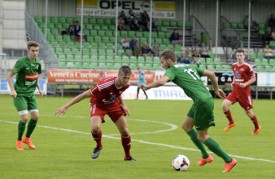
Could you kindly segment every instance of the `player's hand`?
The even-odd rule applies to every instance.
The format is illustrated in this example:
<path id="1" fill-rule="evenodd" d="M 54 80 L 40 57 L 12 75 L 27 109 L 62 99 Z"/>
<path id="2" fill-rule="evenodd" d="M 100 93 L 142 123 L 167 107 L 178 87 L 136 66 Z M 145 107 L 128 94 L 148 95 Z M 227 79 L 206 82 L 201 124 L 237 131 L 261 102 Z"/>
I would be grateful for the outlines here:
<path id="1" fill-rule="evenodd" d="M 39 94 L 42 96 L 44 96 L 45 95 L 43 91 L 39 90 Z"/>
<path id="2" fill-rule="evenodd" d="M 57 109 L 54 114 L 56 116 L 64 115 L 66 113 L 67 109 L 63 107 L 62 107 L 58 109 Z"/>
<path id="3" fill-rule="evenodd" d="M 14 90 L 13 89 L 10 93 L 11 96 L 15 98 L 17 97 L 17 92 Z"/>
<path id="4" fill-rule="evenodd" d="M 126 114 L 130 116 L 130 112 L 127 106 L 125 105 L 121 105 L 121 106 L 125 112 Z"/>
<path id="5" fill-rule="evenodd" d="M 239 85 L 241 88 L 245 88 L 247 85 L 244 83 L 240 83 Z"/>
<path id="6" fill-rule="evenodd" d="M 224 99 L 225 97 L 226 99 L 226 95 L 223 90 L 219 89 L 216 91 L 215 90 L 215 94 L 219 97 Z"/>

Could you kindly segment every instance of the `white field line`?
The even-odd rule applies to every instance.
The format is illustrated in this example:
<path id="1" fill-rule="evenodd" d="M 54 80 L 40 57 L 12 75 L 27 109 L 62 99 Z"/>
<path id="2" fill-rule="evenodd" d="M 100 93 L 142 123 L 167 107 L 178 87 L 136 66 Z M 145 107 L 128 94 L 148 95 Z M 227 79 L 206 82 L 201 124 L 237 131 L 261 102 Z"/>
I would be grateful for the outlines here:
<path id="1" fill-rule="evenodd" d="M 185 148 L 183 147 L 166 144 L 152 142 L 148 142 L 148 141 L 132 139 L 132 141 L 137 142 L 144 144 L 153 145 L 159 146 L 166 147 L 174 149 L 178 149 L 191 151 L 200 152 L 199 150 L 191 148 Z M 55 130 L 67 132 L 72 133 L 82 134 L 87 135 L 92 135 L 89 133 L 80 131 L 69 129 L 61 128 L 57 127 L 47 126 L 38 125 L 38 127 Z M 259 161 L 269 163 L 274 163 L 275 165 L 275 160 L 257 158 L 241 156 L 232 154 L 229 154 L 230 156 L 241 159 L 256 161 Z M 116 137 L 109 135 L 103 135 L 103 137 L 111 139 L 120 140 L 120 137 Z M 10 121 L 4 120 L 0 120 L 0 122 L 2 122 L 16 125 L 19 123 Z M 153 122 L 159 123 L 163 123 L 162 122 L 154 121 Z M 170 124 L 170 126 L 175 126 L 172 124 Z M 144 120 L 142 120 L 147 122 L 149 122 L 145 120 Z M 170 123 L 165 123 L 166 125 Z M 149 121 L 150 122 L 152 122 L 153 121 Z M 139 119 L 134 119 L 137 120 Z"/>

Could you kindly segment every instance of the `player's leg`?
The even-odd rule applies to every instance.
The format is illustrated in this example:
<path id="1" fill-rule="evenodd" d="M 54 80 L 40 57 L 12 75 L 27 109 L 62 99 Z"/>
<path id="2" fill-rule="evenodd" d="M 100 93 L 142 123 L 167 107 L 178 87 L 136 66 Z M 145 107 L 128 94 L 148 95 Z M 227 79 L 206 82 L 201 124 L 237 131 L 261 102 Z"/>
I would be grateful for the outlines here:
<path id="1" fill-rule="evenodd" d="M 14 98 L 13 97 L 13 102 L 20 116 L 20 119 L 18 123 L 18 135 L 16 143 L 16 146 L 17 150 L 24 150 L 23 145 L 22 138 L 25 130 L 26 124 L 28 120 L 28 115 L 27 102 L 24 97 L 18 96 Z"/>
<path id="2" fill-rule="evenodd" d="M 140 88 L 138 85 L 137 90 L 136 100 L 137 99 L 139 98 L 139 94 Z"/>
<path id="3" fill-rule="evenodd" d="M 256 116 L 253 112 L 252 109 L 248 109 L 250 110 L 245 110 L 246 113 L 249 118 L 250 118 L 254 125 L 254 130 L 252 131 L 252 135 L 256 135 L 260 132 L 261 128 L 261 126 L 259 124 L 258 120 Z"/>
<path id="4" fill-rule="evenodd" d="M 237 161 L 234 158 L 234 160 L 226 153 L 223 150 L 215 140 L 211 138 L 208 134 L 208 128 L 211 126 L 215 126 L 214 116 L 213 112 L 214 108 L 214 102 L 213 97 L 212 99 L 206 100 L 198 105 L 195 111 L 195 116 L 194 121 L 197 131 L 198 140 L 202 142 L 214 153 L 225 161 L 225 166 L 226 166 L 224 170 L 225 172 L 229 172 L 236 164 Z"/>
<path id="5" fill-rule="evenodd" d="M 222 158 L 225 162 L 225 166 L 223 172 L 230 172 L 231 169 L 237 164 L 237 160 L 232 158 L 226 153 L 223 150 L 217 142 L 208 135 L 208 130 L 206 129 L 204 130 L 198 130 L 198 140 L 199 140 L 205 144 L 209 149 L 210 150 L 218 156 Z"/>
<path id="6" fill-rule="evenodd" d="M 194 126 L 194 119 L 195 109 L 193 104 L 189 111 L 183 123 L 182 127 L 184 131 L 188 134 L 190 138 L 197 148 L 201 151 L 202 157 L 202 158 L 198 163 L 199 166 L 202 166 L 213 161 L 213 157 L 208 154 L 202 142 L 199 141 L 197 137 L 197 131 L 193 128 Z"/>
<path id="7" fill-rule="evenodd" d="M 230 109 L 229 110 L 229 106 L 235 103 L 236 101 L 234 94 L 231 93 L 226 99 L 225 98 L 222 104 L 222 108 L 225 115 L 229 122 L 229 123 L 224 129 L 225 131 L 229 131 L 230 129 L 231 128 L 235 126 L 236 126 L 236 122 L 233 120 Z"/>
<path id="8" fill-rule="evenodd" d="M 24 137 L 23 142 L 27 144 L 30 149 L 34 149 L 36 148 L 32 143 L 32 139 L 31 141 L 30 137 L 34 130 L 37 124 L 37 123 L 39 116 L 38 105 L 36 100 L 34 96 L 27 98 L 28 104 L 28 109 L 31 115 L 31 119 L 29 121 L 27 128 L 26 136 Z"/>
<path id="9" fill-rule="evenodd" d="M 257 135 L 261 129 L 261 125 L 260 127 L 258 120 L 256 116 L 253 112 L 253 107 L 251 95 L 248 95 L 248 96 L 240 98 L 240 101 L 239 102 L 241 106 L 245 111 L 247 116 L 250 118 L 254 125 L 254 130 L 252 131 L 252 135 Z"/>
<path id="10" fill-rule="evenodd" d="M 103 109 L 98 107 L 97 106 L 96 104 L 92 104 L 90 108 L 90 113 L 91 119 L 90 117 L 91 123 L 91 132 L 92 136 L 96 143 L 96 147 L 94 148 L 92 153 L 91 156 L 94 160 L 95 159 L 99 156 L 100 152 L 103 148 L 102 141 L 102 135 L 101 124 L 106 121 L 104 121 L 104 117 L 107 112 Z"/>
<path id="11" fill-rule="evenodd" d="M 92 136 L 96 143 L 96 147 L 94 149 L 92 153 L 92 158 L 95 159 L 99 156 L 100 152 L 103 148 L 102 141 L 102 132 L 100 127 L 101 127 L 102 120 L 100 116 L 92 116 L 91 119 L 91 132 Z"/>
<path id="12" fill-rule="evenodd" d="M 202 142 L 198 140 L 197 135 L 197 131 L 193 128 L 194 124 L 194 122 L 193 118 L 187 116 L 185 119 L 183 124 L 182 127 L 189 136 L 192 141 L 195 145 L 201 152 L 202 156 L 201 160 L 198 163 L 198 165 L 201 166 L 205 165 L 207 163 L 211 163 L 214 159 L 213 157 L 209 155 L 205 149 L 205 148 Z"/>
<path id="13" fill-rule="evenodd" d="M 148 98 L 148 96 L 145 90 L 143 90 L 144 94 L 146 97 L 147 100 Z"/>
<path id="14" fill-rule="evenodd" d="M 124 160 L 129 161 L 135 161 L 135 159 L 133 159 L 130 153 L 131 145 L 131 137 L 128 128 L 126 117 L 123 115 L 118 118 L 118 119 L 115 123 L 115 124 L 119 131 L 121 135 L 121 142 L 125 153 L 125 157 Z"/>

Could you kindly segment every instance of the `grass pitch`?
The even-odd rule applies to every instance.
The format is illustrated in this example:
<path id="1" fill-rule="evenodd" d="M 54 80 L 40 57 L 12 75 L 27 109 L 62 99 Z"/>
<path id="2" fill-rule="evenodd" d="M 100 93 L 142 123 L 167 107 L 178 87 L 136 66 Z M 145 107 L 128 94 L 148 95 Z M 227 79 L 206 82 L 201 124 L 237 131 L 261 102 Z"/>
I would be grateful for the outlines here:
<path id="1" fill-rule="evenodd" d="M 87 99 L 70 108 L 64 117 L 54 117 L 53 111 L 72 98 L 48 97 L 37 97 L 40 108 L 40 121 L 32 136 L 33 141 L 37 148 L 36 150 L 30 150 L 25 146 L 25 151 L 18 151 L 14 148 L 17 135 L 17 124 L 19 117 L 12 103 L 12 98 L 6 95 L 0 95 L 0 132 L 0 168 L 1 178 L 97 178 L 104 179 L 110 178 L 114 179 L 131 178 L 190 178 L 194 179 L 209 178 L 275 178 L 275 154 L 274 112 L 275 100 L 254 100 L 254 111 L 262 125 L 262 130 L 258 136 L 251 136 L 253 125 L 238 104 L 231 107 L 233 118 L 237 121 L 237 126 L 228 132 L 224 132 L 227 121 L 220 108 L 222 100 L 216 99 L 215 104 L 216 127 L 210 127 L 209 132 L 210 136 L 218 142 L 226 152 L 237 159 L 239 163 L 230 173 L 222 173 L 224 165 L 222 159 L 213 154 L 215 161 L 200 168 L 196 163 L 202 157 L 185 132 L 181 128 L 182 122 L 192 103 L 191 101 L 170 101 L 130 100 L 125 102 L 131 111 L 131 116 L 127 118 L 130 131 L 132 135 L 132 155 L 138 162 L 123 162 L 124 153 L 120 141 L 120 137 L 114 124 L 106 116 L 106 123 L 102 124 L 104 148 L 98 159 L 94 160 L 90 157 L 91 151 L 96 146 L 90 135 L 89 100 Z M 183 154 L 189 157 L 191 164 L 187 172 L 175 172 L 171 165 L 171 160 L 178 154 Z"/>

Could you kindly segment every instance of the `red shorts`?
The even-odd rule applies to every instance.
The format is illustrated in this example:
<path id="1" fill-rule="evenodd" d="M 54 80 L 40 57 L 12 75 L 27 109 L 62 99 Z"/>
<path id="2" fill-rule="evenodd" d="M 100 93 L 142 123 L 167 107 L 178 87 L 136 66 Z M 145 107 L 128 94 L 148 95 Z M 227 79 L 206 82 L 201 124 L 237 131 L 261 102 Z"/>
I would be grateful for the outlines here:
<path id="1" fill-rule="evenodd" d="M 123 115 L 124 115 L 125 117 L 126 113 L 121 106 L 120 103 L 116 102 L 113 104 L 105 105 L 91 104 L 90 109 L 90 116 L 100 116 L 100 119 L 101 117 L 103 123 L 105 122 L 104 117 L 107 114 L 111 119 L 114 123 Z"/>
<path id="2" fill-rule="evenodd" d="M 251 95 L 250 94 L 244 95 L 235 95 L 237 94 L 233 92 L 229 94 L 226 98 L 228 100 L 232 102 L 232 104 L 236 103 L 237 102 L 239 103 L 241 107 L 245 110 L 249 110 L 253 108 L 252 99 Z"/>

